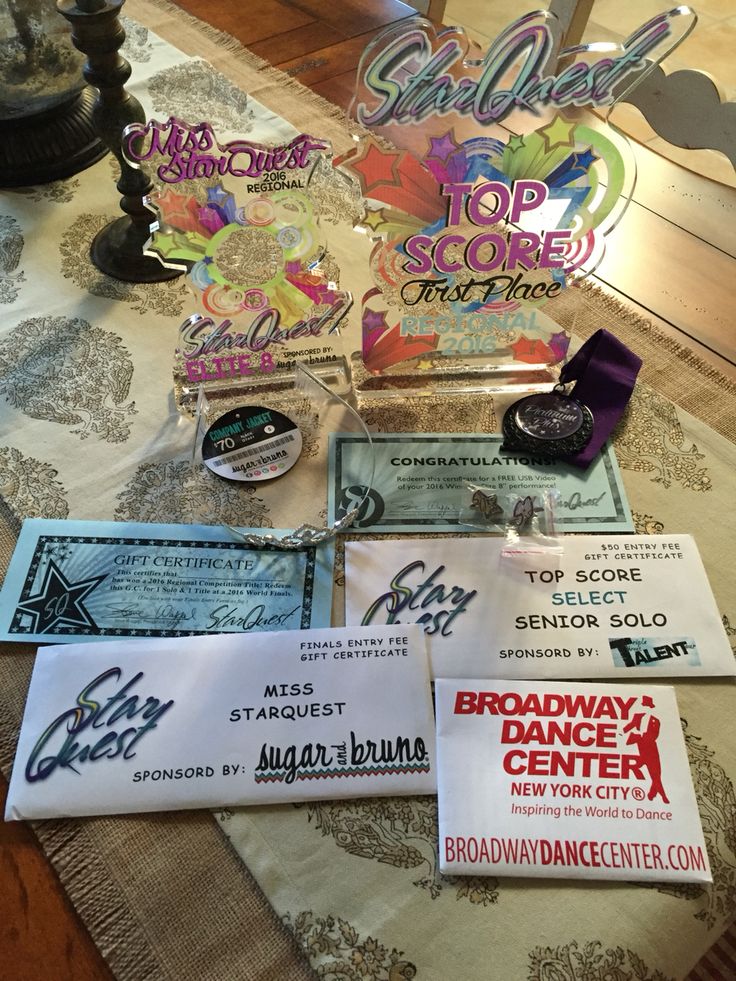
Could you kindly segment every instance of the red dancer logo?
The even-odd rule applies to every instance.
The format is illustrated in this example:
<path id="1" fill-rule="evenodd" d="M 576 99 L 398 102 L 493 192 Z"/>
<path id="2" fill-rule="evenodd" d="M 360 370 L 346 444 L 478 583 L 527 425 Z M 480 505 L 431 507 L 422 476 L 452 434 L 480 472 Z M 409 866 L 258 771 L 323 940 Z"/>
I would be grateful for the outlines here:
<path id="1" fill-rule="evenodd" d="M 650 787 L 646 798 L 651 801 L 657 796 L 661 797 L 664 803 L 670 803 L 661 780 L 661 764 L 657 742 L 661 727 L 659 719 L 650 712 L 641 711 L 634 714 L 630 722 L 624 727 L 623 732 L 629 734 L 626 741 L 628 745 L 635 744 L 639 751 L 638 761 L 639 765 L 648 772 L 650 779 Z M 643 708 L 654 709 L 654 703 L 651 697 L 644 695 L 641 700 Z"/>

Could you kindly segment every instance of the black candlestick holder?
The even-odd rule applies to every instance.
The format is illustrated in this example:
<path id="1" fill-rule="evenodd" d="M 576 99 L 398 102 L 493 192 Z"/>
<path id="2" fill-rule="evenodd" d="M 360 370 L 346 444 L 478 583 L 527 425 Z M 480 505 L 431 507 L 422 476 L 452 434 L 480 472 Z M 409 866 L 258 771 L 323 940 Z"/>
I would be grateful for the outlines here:
<path id="1" fill-rule="evenodd" d="M 92 118 L 96 133 L 117 159 L 122 173 L 116 187 L 121 195 L 120 207 L 125 214 L 102 229 L 92 242 L 90 253 L 93 264 L 103 272 L 117 279 L 135 282 L 155 282 L 169 280 L 181 275 L 181 271 L 164 267 L 157 258 L 144 255 L 144 246 L 150 235 L 151 214 L 142 201 L 154 186 L 143 168 L 134 168 L 124 158 L 122 152 L 122 133 L 128 125 L 135 122 L 145 122 L 145 115 L 139 101 L 124 88 L 131 74 L 130 64 L 118 52 L 126 36 L 118 16 L 125 0 L 57 0 L 57 9 L 72 25 L 72 44 L 88 58 L 83 68 L 84 79 L 99 91 L 92 112 Z"/>

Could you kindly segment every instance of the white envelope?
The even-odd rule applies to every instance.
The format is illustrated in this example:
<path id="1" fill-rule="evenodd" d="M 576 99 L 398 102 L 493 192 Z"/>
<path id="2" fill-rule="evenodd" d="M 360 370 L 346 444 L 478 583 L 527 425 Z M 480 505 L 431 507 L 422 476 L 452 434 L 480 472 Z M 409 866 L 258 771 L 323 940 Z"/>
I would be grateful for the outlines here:
<path id="1" fill-rule="evenodd" d="M 564 536 L 562 553 L 539 552 L 502 555 L 504 543 L 500 538 L 457 538 L 346 543 L 346 623 L 367 625 L 421 623 L 428 636 L 432 677 L 557 678 L 611 677 L 619 681 L 649 677 L 735 675 L 736 665 L 695 542 L 689 535 Z"/>
<path id="2" fill-rule="evenodd" d="M 435 792 L 434 728 L 426 649 L 421 629 L 410 627 L 347 628 L 66 645 L 40 648 L 34 668 L 7 799 L 6 819 L 38 818 L 380 795 L 409 795 Z"/>
<path id="3" fill-rule="evenodd" d="M 650 685 L 633 685 L 440 679 L 436 683 L 440 864 L 442 871 L 451 874 L 537 876 L 630 880 L 708 882 L 712 879 L 673 688 Z"/>

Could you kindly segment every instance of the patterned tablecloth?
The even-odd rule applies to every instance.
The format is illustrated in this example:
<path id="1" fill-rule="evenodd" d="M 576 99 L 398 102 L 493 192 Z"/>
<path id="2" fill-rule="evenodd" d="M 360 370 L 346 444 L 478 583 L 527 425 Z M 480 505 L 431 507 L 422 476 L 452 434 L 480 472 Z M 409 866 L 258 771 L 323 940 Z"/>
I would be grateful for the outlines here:
<path id="1" fill-rule="evenodd" d="M 444 877 L 438 873 L 436 799 L 391 798 L 223 811 L 214 819 L 206 814 L 47 822 L 36 831 L 112 968 L 120 978 L 300 978 L 311 974 L 291 943 L 290 930 L 320 976 L 331 979 L 446 981 L 451 978 L 546 981 L 614 981 L 682 978 L 736 915 L 736 736 L 732 682 L 677 683 L 678 702 L 714 876 L 713 886 L 590 884 L 568 881 Z M 115 214 L 114 165 L 108 158 L 76 178 L 46 186 L 4 193 L 0 210 L 0 337 L 0 555 L 6 560 L 23 516 L 154 521 L 191 521 L 198 496 L 197 478 L 187 462 L 192 425 L 179 419 L 172 399 L 171 360 L 177 326 L 190 305 L 184 284 L 132 285 L 113 281 L 95 271 L 86 254 L 92 234 Z M 615 446 L 639 532 L 692 532 L 696 537 L 729 635 L 736 634 L 736 603 L 730 546 L 736 540 L 733 501 L 734 386 L 591 288 L 583 296 L 562 296 L 553 315 L 581 337 L 606 325 L 642 355 L 646 365 Z M 125 53 L 133 65 L 134 90 L 151 116 L 211 120 L 219 134 L 280 141 L 299 129 L 329 138 L 339 151 L 350 144 L 339 114 L 292 82 L 168 8 L 132 0 Z M 9 770 L 33 652 L 27 645 L 4 645 L 0 659 L 0 763 Z M 213 521 L 277 526 L 285 522 L 254 492 L 246 498 L 223 482 L 217 499 L 210 498 Z M 502 406 L 489 397 L 443 407 L 443 431 L 494 430 Z M 430 402 L 408 399 L 393 408 L 374 407 L 365 415 L 374 429 L 432 430 Z M 189 50 L 205 54 L 229 75 L 163 41 L 150 26 Z M 365 275 L 343 257 L 344 281 Z M 335 580 L 339 612 L 342 569 L 340 548 Z M 262 890 L 227 846 L 219 825 Z"/>

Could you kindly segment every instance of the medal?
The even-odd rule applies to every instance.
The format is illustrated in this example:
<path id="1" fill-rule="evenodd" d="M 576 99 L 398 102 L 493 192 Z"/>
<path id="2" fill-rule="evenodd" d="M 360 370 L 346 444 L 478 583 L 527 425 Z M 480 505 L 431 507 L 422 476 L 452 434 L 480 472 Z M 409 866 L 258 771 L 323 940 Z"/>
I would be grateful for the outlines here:
<path id="1" fill-rule="evenodd" d="M 503 421 L 504 448 L 537 453 L 552 459 L 561 458 L 573 465 L 586 470 L 613 431 L 631 396 L 642 360 L 606 329 L 600 329 L 584 342 L 578 351 L 561 369 L 558 383 L 552 392 L 530 395 L 512 404 L 505 413 Z M 565 393 L 565 385 L 573 381 L 574 385 L 571 396 Z"/>
<path id="2" fill-rule="evenodd" d="M 593 433 L 594 425 L 593 415 L 589 407 L 564 393 L 564 385 L 558 385 L 552 392 L 533 394 L 513 403 L 506 411 L 503 420 L 504 449 L 519 449 L 538 453 L 546 457 L 556 458 L 576 454 L 587 445 Z"/>

